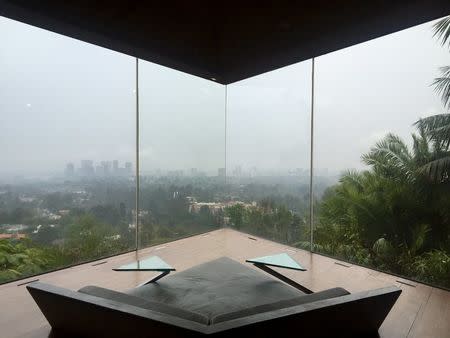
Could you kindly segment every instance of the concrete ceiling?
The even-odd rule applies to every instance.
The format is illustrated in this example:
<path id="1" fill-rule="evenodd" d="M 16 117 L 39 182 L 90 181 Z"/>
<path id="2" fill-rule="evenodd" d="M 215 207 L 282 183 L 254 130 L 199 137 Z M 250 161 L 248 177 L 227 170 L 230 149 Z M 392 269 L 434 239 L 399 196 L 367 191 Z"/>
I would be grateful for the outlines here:
<path id="1" fill-rule="evenodd" d="M 429 21 L 450 14 L 450 0 L 398 0 L 394 1 L 370 0 L 250 1 L 205 2 L 201 1 L 178 1 L 60 0 L 0 0 L 0 15 L 172 68 L 221 83 L 227 84 L 308 59 Z"/>

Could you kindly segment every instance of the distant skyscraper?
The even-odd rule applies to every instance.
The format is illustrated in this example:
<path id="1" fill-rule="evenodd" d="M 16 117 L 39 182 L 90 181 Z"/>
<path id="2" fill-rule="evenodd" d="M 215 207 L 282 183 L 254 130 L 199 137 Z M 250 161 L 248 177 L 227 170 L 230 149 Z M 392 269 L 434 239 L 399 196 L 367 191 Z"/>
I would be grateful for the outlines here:
<path id="1" fill-rule="evenodd" d="M 67 163 L 65 171 L 65 176 L 68 177 L 73 177 L 75 173 L 74 164 L 72 163 Z"/>
<path id="2" fill-rule="evenodd" d="M 130 162 L 126 162 L 125 165 L 125 171 L 127 175 L 131 175 L 132 173 L 132 163 Z"/>
<path id="3" fill-rule="evenodd" d="M 93 176 L 94 174 L 94 170 L 93 161 L 91 160 L 82 160 L 81 162 L 80 175 L 85 176 Z"/>
<path id="4" fill-rule="evenodd" d="M 221 177 L 225 177 L 226 175 L 226 169 L 224 168 L 218 168 L 218 176 Z"/>
<path id="5" fill-rule="evenodd" d="M 100 164 L 101 168 L 101 172 L 98 174 L 105 176 L 109 176 L 111 172 L 111 162 L 109 161 L 102 161 Z"/>
<path id="6" fill-rule="evenodd" d="M 112 169 L 113 171 L 113 175 L 118 175 L 119 173 L 119 161 L 117 160 L 113 160 L 113 165 Z"/>
<path id="7" fill-rule="evenodd" d="M 198 169 L 196 168 L 191 168 L 190 173 L 191 176 L 198 176 Z"/>

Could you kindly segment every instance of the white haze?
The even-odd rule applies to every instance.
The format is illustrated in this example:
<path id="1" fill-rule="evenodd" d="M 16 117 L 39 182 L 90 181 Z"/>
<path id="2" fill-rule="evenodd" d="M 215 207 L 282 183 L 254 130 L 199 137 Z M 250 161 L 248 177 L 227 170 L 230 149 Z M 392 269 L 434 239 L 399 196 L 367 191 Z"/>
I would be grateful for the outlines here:
<path id="1" fill-rule="evenodd" d="M 0 175 L 38 175 L 52 173 L 62 173 L 67 162 L 74 162 L 77 167 L 82 159 L 130 161 L 134 163 L 135 149 L 135 59 L 131 57 L 14 21 L 0 17 Z M 286 173 L 298 168 L 305 170 L 309 167 L 310 129 L 311 60 L 229 85 L 227 89 L 227 110 L 225 126 L 225 87 L 221 85 L 144 61 L 140 63 L 141 156 L 143 172 L 196 169 L 214 176 L 226 164 L 229 175 L 238 170 L 257 172 Z M 363 168 L 359 157 L 388 132 L 395 132 L 409 141 L 413 123 L 420 117 L 442 112 L 442 104 L 430 84 L 438 74 L 438 67 L 449 64 L 449 53 L 432 35 L 432 22 L 316 58 L 315 89 L 315 167 L 331 174 L 347 168 Z"/>

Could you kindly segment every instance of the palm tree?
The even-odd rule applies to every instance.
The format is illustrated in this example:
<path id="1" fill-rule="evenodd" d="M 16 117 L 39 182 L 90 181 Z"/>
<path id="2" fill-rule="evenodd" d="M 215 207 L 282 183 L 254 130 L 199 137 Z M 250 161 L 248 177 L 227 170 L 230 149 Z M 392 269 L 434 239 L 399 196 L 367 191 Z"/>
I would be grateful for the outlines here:
<path id="1" fill-rule="evenodd" d="M 414 124 L 417 131 L 412 137 L 412 148 L 395 134 L 389 134 L 373 146 L 368 153 L 362 156 L 362 161 L 371 168 L 360 172 L 348 172 L 341 177 L 339 183 L 326 191 L 318 208 L 318 223 L 315 235 L 317 249 L 352 261 L 361 262 L 411 276 L 419 276 L 424 279 L 448 285 L 448 248 L 450 243 L 450 174 L 450 112 L 421 119 Z M 441 68 L 442 76 L 436 79 L 433 83 L 437 92 L 441 95 L 445 109 L 450 108 L 450 66 Z M 446 17 L 434 25 L 435 35 L 442 40 L 443 45 L 450 43 L 450 17 Z"/>
<path id="2" fill-rule="evenodd" d="M 435 90 L 441 97 L 444 107 L 450 108 L 450 66 L 444 66 L 440 68 L 441 76 L 434 79 L 434 81 L 432 84 L 435 88 Z"/>
<path id="3" fill-rule="evenodd" d="M 440 68 L 441 76 L 436 78 L 432 84 L 435 88 L 436 92 L 440 94 L 445 107 L 450 108 L 450 66 L 445 66 Z M 444 46 L 448 43 L 450 48 L 450 15 L 438 21 L 438 22 L 433 25 L 434 34 L 437 38 L 441 40 L 441 44 Z"/>
<path id="4" fill-rule="evenodd" d="M 414 183 L 417 170 L 414 159 L 406 144 L 401 138 L 396 135 L 390 133 L 383 139 L 376 143 L 376 145 L 370 149 L 369 153 L 362 155 L 362 161 L 367 165 L 373 167 L 374 172 L 385 177 L 389 177 L 394 180 L 400 180 L 410 183 Z"/>
<path id="5" fill-rule="evenodd" d="M 434 156 L 426 163 L 421 167 L 421 172 L 427 175 L 435 183 L 450 182 L 450 113 L 443 113 L 421 119 L 414 124 L 419 129 L 424 131 L 429 139 L 433 142 Z M 445 108 L 450 108 L 450 66 L 445 66 L 440 68 L 441 76 L 434 79 L 433 85 L 436 92 L 440 95 Z M 434 36 L 441 40 L 443 47 L 448 43 L 450 48 L 450 15 L 440 20 L 433 26 L 434 32 Z"/>
<path id="6" fill-rule="evenodd" d="M 435 183 L 442 183 L 449 182 L 450 166 L 450 114 L 439 114 L 420 119 L 414 125 L 423 133 L 423 137 L 430 141 L 433 151 L 430 153 L 429 160 L 420 167 L 420 172 L 424 174 Z"/>
<path id="7" fill-rule="evenodd" d="M 410 148 L 398 135 L 389 134 L 373 146 L 367 153 L 362 156 L 362 161 L 371 168 L 361 172 L 348 172 L 341 177 L 339 183 L 324 194 L 320 208 L 319 222 L 321 226 L 320 236 L 316 236 L 319 244 L 334 244 L 328 248 L 331 253 L 339 249 L 340 244 L 345 245 L 355 243 L 365 248 L 372 248 L 376 251 L 380 251 L 380 245 L 385 242 L 392 246 L 398 254 L 403 253 L 410 258 L 432 247 L 437 247 L 448 239 L 449 209 L 449 191 L 446 186 L 430 184 L 428 177 L 421 168 L 440 156 L 424 128 L 418 126 L 418 133 L 412 135 L 414 145 Z"/>
<path id="8" fill-rule="evenodd" d="M 434 32 L 434 36 L 438 36 L 438 39 L 442 39 L 441 43 L 444 45 L 448 42 L 450 47 L 450 16 L 448 16 L 441 19 L 436 23 L 433 26 Z"/>

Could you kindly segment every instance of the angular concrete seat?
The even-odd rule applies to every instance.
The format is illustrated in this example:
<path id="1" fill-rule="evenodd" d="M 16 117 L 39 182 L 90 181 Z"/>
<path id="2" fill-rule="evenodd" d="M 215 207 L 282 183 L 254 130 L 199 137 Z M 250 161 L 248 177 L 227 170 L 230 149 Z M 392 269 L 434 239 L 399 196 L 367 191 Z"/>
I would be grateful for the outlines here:
<path id="1" fill-rule="evenodd" d="M 345 289 L 337 288 L 309 295 L 246 266 L 225 257 L 205 263 L 184 271 L 167 277 L 157 283 L 152 283 L 138 287 L 122 293 L 115 292 L 110 290 L 93 286 L 87 286 L 78 291 L 91 295 L 118 301 L 132 305 L 154 309 L 160 304 L 160 311 L 170 314 L 181 310 L 186 313 L 178 313 L 178 316 L 204 323 L 206 318 L 206 324 L 225 320 L 230 316 L 235 318 L 285 307 L 297 305 L 317 300 L 341 296 L 349 294 Z M 151 302 L 155 305 L 151 307 L 145 303 Z"/>
<path id="2" fill-rule="evenodd" d="M 260 337 L 291 336 L 293 332 L 310 337 L 324 337 L 330 334 L 341 336 L 353 336 L 370 335 L 376 332 L 401 292 L 398 288 L 393 287 L 352 294 L 340 287 L 310 294 L 306 294 L 247 265 L 223 257 L 166 277 L 155 283 L 148 284 L 123 292 L 119 292 L 95 286 L 85 286 L 77 292 L 37 282 L 29 285 L 28 289 L 54 330 L 55 336 L 76 335 L 80 337 L 185 337 L 207 335 L 226 337 L 242 334 Z"/>

